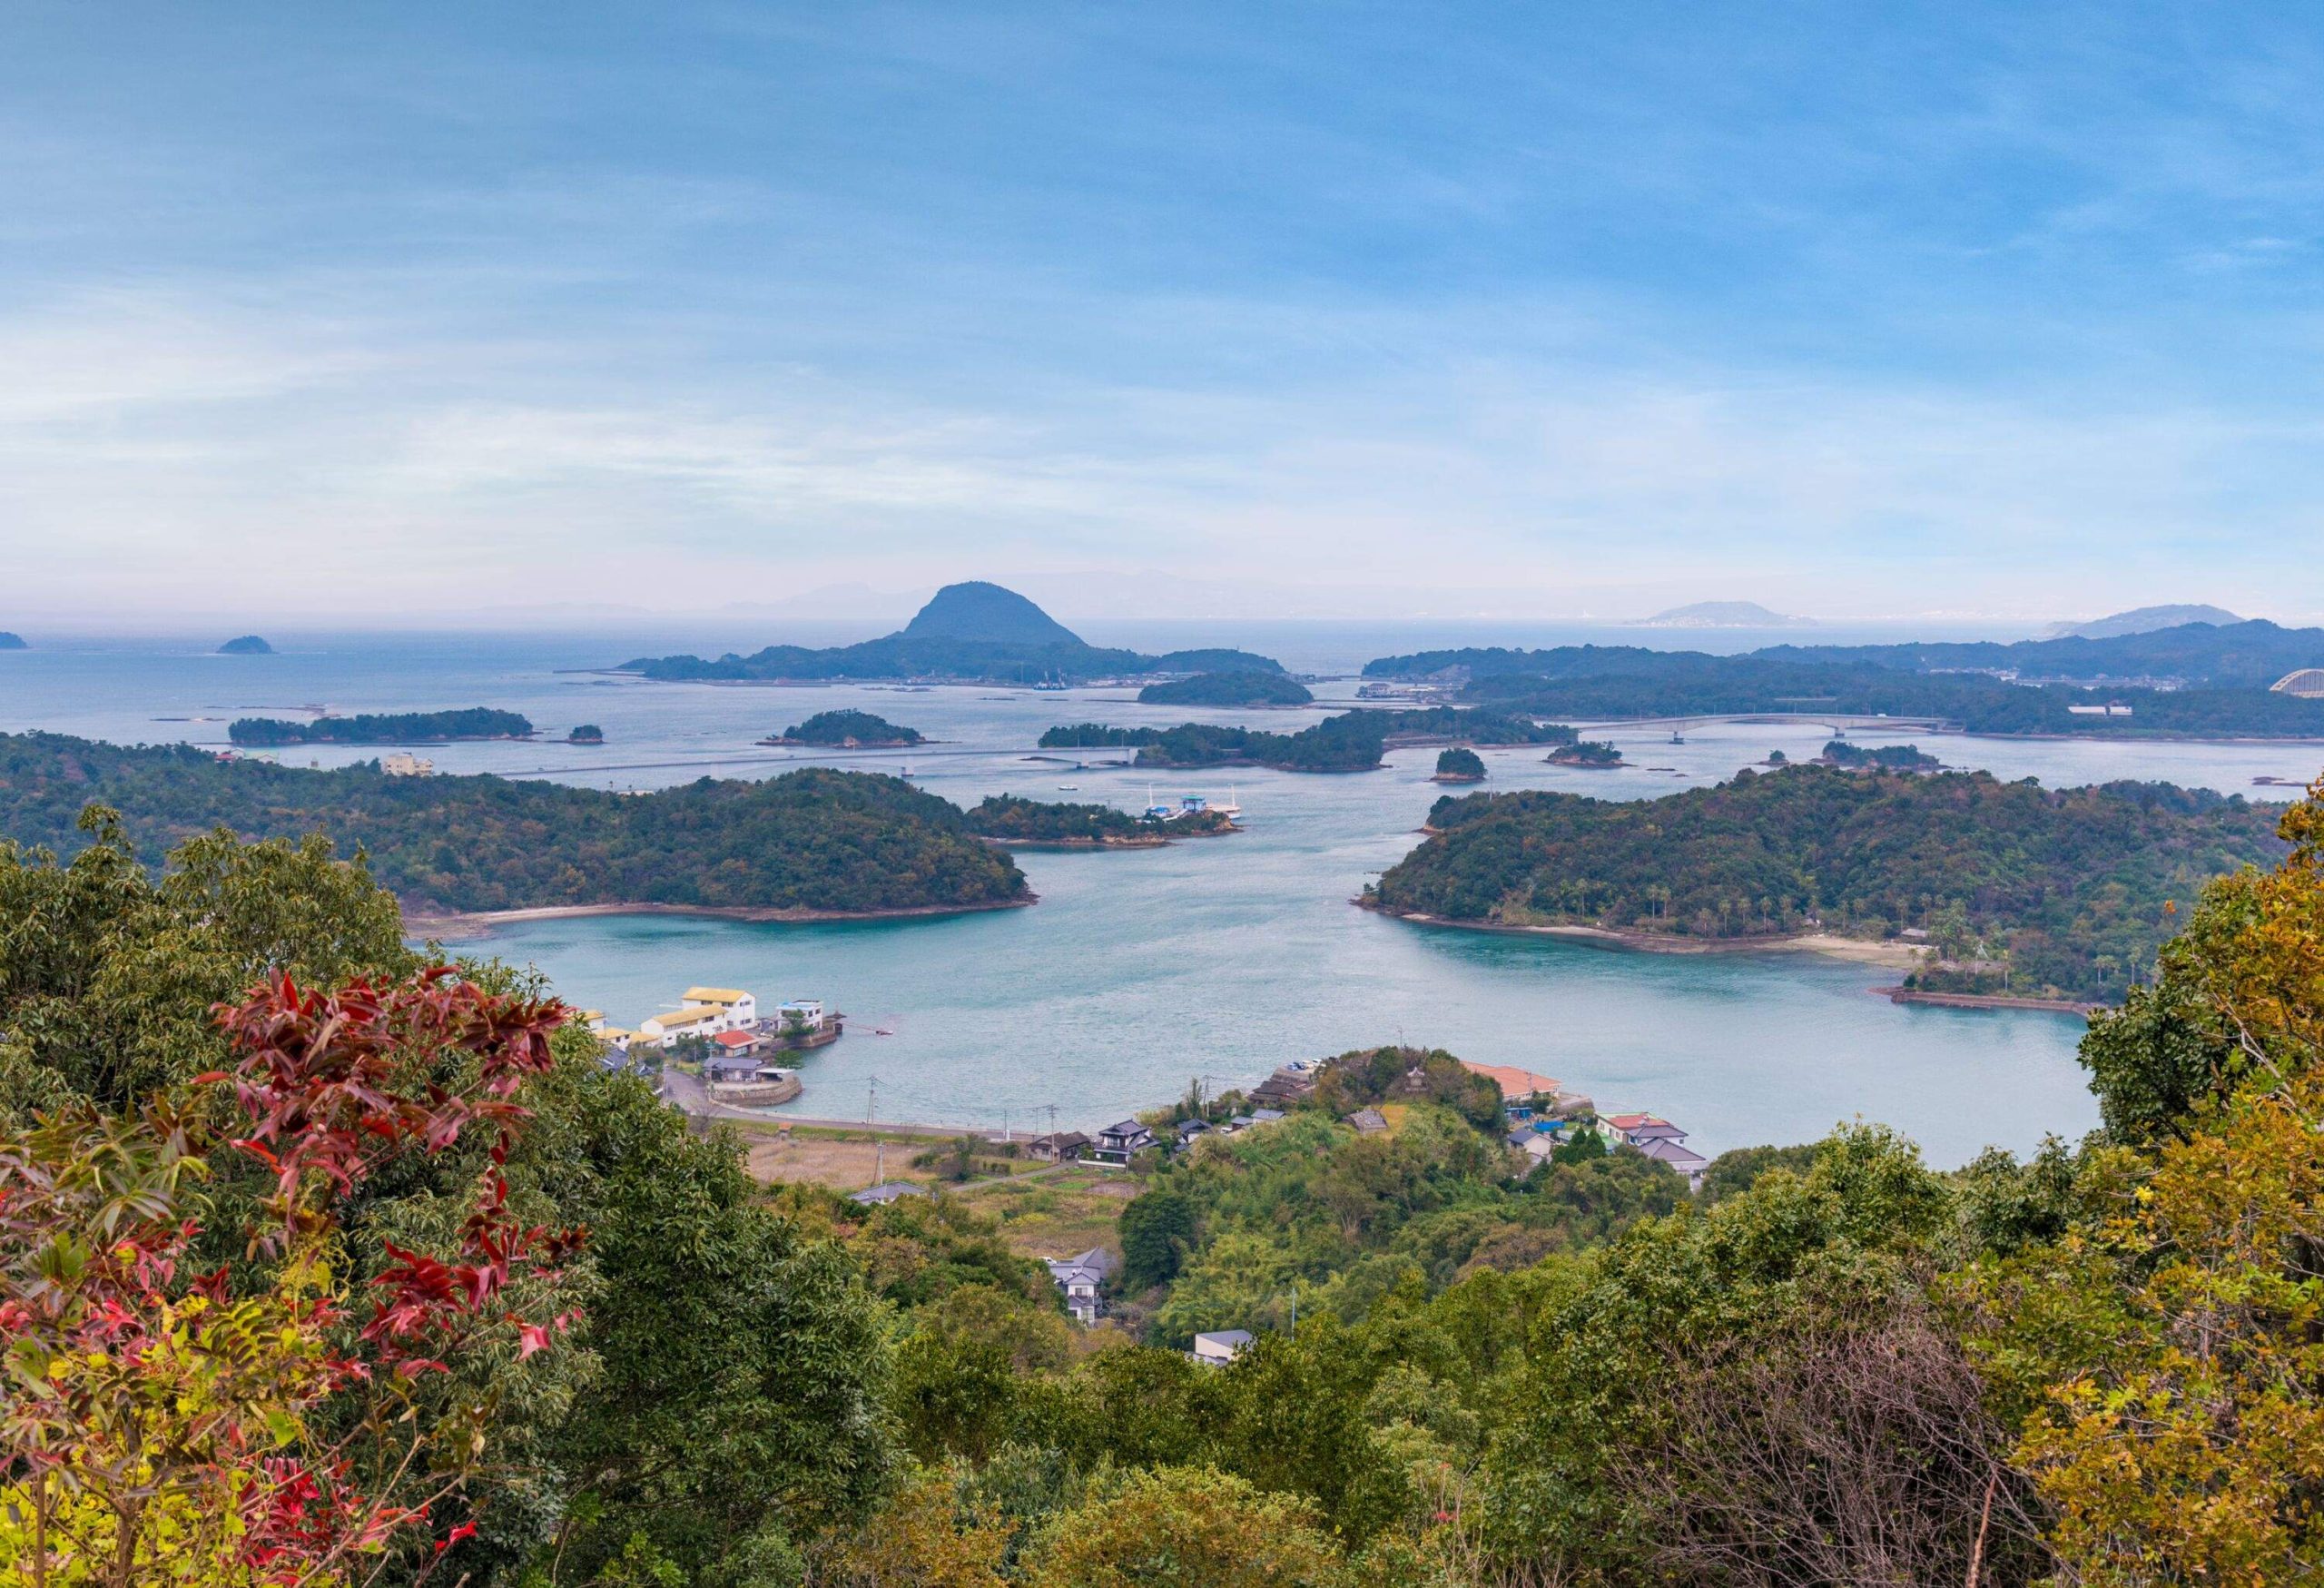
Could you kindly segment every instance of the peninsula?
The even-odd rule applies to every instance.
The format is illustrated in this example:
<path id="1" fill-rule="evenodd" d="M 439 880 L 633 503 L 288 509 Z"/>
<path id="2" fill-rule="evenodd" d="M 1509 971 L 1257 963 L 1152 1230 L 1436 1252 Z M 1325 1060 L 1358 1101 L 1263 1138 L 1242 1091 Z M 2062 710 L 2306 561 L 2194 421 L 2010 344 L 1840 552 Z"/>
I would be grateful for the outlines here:
<path id="1" fill-rule="evenodd" d="M 365 714 L 348 716 L 322 715 L 310 722 L 270 718 L 240 718 L 229 725 L 229 740 L 238 746 L 266 747 L 316 744 L 384 745 L 468 740 L 520 739 L 533 736 L 533 724 L 520 714 L 480 707 L 425 713 Z"/>
<path id="2" fill-rule="evenodd" d="M 1366 891 L 1364 903 L 1397 915 L 1451 925 L 1573 932 L 1645 947 L 1778 947 L 1809 935 L 1862 944 L 1925 945 L 1932 957 L 1907 980 L 1907 990 L 1958 995 L 2117 1001 L 2177 924 L 2169 903 L 2190 897 L 2206 878 L 2280 858 L 2288 847 L 2274 834 L 2279 812 L 2204 791 L 2135 782 L 2058 791 L 1970 772 L 1905 776 L 1803 765 L 1645 801 L 1610 801 L 1543 791 L 1441 798 L 1427 819 L 1433 834 Z"/>
<path id="3" fill-rule="evenodd" d="M 1201 648 L 1152 655 L 1088 645 L 1023 596 L 990 583 L 969 582 L 943 587 L 901 631 L 857 645 L 821 649 L 776 645 L 746 656 L 731 653 L 714 659 L 688 656 L 635 658 L 614 669 L 663 681 L 723 682 L 924 679 L 1027 685 L 1085 683 L 1099 677 L 1227 671 L 1283 672 L 1279 662 L 1236 649 Z"/>
<path id="4" fill-rule="evenodd" d="M 820 713 L 760 743 L 773 745 L 844 748 L 910 747 L 926 742 L 919 730 L 891 723 L 878 715 L 856 710 L 835 710 Z"/>
<path id="5" fill-rule="evenodd" d="M 389 776 L 369 764 L 324 772 L 219 759 L 192 746 L 123 747 L 47 734 L 0 735 L 0 838 L 70 853 L 88 843 L 84 806 L 111 807 L 142 853 L 157 860 L 168 846 L 222 826 L 250 839 L 328 837 L 346 853 L 361 846 L 369 870 L 416 916 L 435 924 L 512 912 L 664 910 L 725 912 L 760 919 L 845 918 L 994 909 L 1034 902 L 1016 864 L 972 833 L 958 806 L 890 776 L 809 767 L 762 783 L 707 779 L 639 795 L 487 775 Z"/>
<path id="6" fill-rule="evenodd" d="M 218 646 L 215 654 L 225 656 L 251 656 L 274 654 L 273 648 L 263 637 L 254 635 L 245 635 L 229 640 Z"/>

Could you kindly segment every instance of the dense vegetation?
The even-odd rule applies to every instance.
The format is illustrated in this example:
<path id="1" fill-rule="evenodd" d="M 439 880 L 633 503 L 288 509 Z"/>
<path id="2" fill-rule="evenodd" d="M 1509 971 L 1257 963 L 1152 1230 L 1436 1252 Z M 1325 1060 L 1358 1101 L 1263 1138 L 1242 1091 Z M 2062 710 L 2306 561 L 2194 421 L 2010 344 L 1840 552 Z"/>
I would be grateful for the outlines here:
<path id="1" fill-rule="evenodd" d="M 463 912 L 605 903 L 851 912 L 991 905 L 1023 898 L 1026 883 L 1010 860 L 975 840 L 956 806 L 890 776 L 807 768 L 763 783 L 701 781 L 637 796 L 488 775 L 391 778 L 369 765 L 322 772 L 217 760 L 191 747 L 125 748 L 55 735 L 0 735 L 0 837 L 68 852 L 81 843 L 74 823 L 84 803 L 100 802 L 121 810 L 128 833 L 149 851 L 220 825 L 247 837 L 295 837 L 321 831 L 368 853 L 374 875 L 415 910 Z"/>
<path id="2" fill-rule="evenodd" d="M 1486 745 L 1571 743 L 1575 735 L 1570 727 L 1504 714 L 1440 707 L 1403 711 L 1359 710 L 1335 715 L 1293 734 L 1190 723 L 1169 728 L 1125 728 L 1088 723 L 1048 729 L 1038 742 L 1042 748 L 1139 747 L 1137 764 L 1177 768 L 1256 764 L 1288 771 L 1347 772 L 1375 769 L 1390 744 L 1425 744 L 1447 740 Z"/>
<path id="3" fill-rule="evenodd" d="M 593 724 L 585 724 L 575 726 L 568 735 L 567 743 L 577 745 L 603 745 L 605 741 L 604 731 L 600 725 Z"/>
<path id="4" fill-rule="evenodd" d="M 1821 757 L 1835 765 L 1850 768 L 1879 767 L 1893 770 L 1935 770 L 1943 764 L 1938 757 L 1912 745 L 1864 746 L 1841 739 L 1833 739 L 1824 745 Z"/>
<path id="5" fill-rule="evenodd" d="M 1115 843 L 1171 836 L 1216 833 L 1231 830 L 1232 821 L 1220 812 L 1209 810 L 1164 820 L 1134 816 L 1111 805 L 1038 801 L 1004 794 L 989 796 L 966 813 L 970 830 L 984 837 L 1005 842 L 1037 843 Z"/>
<path id="6" fill-rule="evenodd" d="M 517 713 L 473 706 L 456 710 L 389 714 L 363 714 L 349 716 L 324 715 L 309 722 L 267 718 L 240 718 L 230 724 L 229 738 L 235 745 L 257 747 L 320 744 L 380 745 L 464 740 L 528 737 L 535 731 L 530 720 Z"/>
<path id="7" fill-rule="evenodd" d="M 1546 759 L 1555 764 L 1590 768 L 1609 768 L 1623 764 L 1620 749 L 1611 743 L 1603 741 L 1579 741 L 1552 750 Z"/>
<path id="8" fill-rule="evenodd" d="M 943 677 L 1027 684 L 1053 680 L 1079 682 L 1105 676 L 1227 671 L 1282 672 L 1275 660 L 1229 648 L 1199 648 L 1151 656 L 1123 649 L 1090 646 L 1024 598 L 993 585 L 974 582 L 944 587 L 902 631 L 852 646 L 822 649 L 773 645 L 747 656 L 731 653 L 711 661 L 690 655 L 632 659 L 622 668 L 655 679 L 683 681 L 867 679 Z"/>
<path id="9" fill-rule="evenodd" d="M 1137 697 L 1140 704 L 1225 707 L 1293 706 L 1309 705 L 1315 696 L 1305 686 L 1280 672 L 1245 670 L 1199 673 L 1192 676 L 1149 685 L 1141 689 Z"/>
<path id="10" fill-rule="evenodd" d="M 2273 812 L 2206 792 L 2131 782 L 2056 792 L 1975 773 L 1899 777 L 1802 765 L 1643 802 L 1609 802 L 1548 791 L 1443 798 L 1430 813 L 1433 835 L 1380 879 L 1371 897 L 1382 909 L 1495 924 L 1584 924 L 1717 940 L 1770 936 L 1811 928 L 1883 938 L 1914 927 L 1925 932 L 1951 969 L 1923 972 L 1929 988 L 2119 1000 L 2171 931 L 2172 902 L 2191 897 L 2209 878 L 2280 854 Z"/>
<path id="11" fill-rule="evenodd" d="M 2324 630 L 2287 630 L 2257 621 L 2219 628 L 2205 624 L 2109 639 L 2068 638 L 2006 646 L 1776 646 L 1738 657 L 1596 645 L 1544 649 L 1468 648 L 1380 658 L 1365 665 L 1366 676 L 1457 680 L 1465 701 L 1549 715 L 1597 718 L 1814 712 L 1935 717 L 1982 734 L 2148 736 L 2166 735 L 2324 737 L 2324 704 L 2272 693 L 2267 686 L 2295 667 L 2324 663 Z M 2129 705 L 2129 715 L 2079 715 L 2071 705 Z M 2039 679 L 2115 680 L 2095 688 Z"/>
<path id="12" fill-rule="evenodd" d="M 774 742 L 822 746 L 842 746 L 851 743 L 865 745 L 916 745 L 925 741 L 919 730 L 893 724 L 875 715 L 857 710 L 832 710 L 816 714 L 774 736 Z"/>
<path id="13" fill-rule="evenodd" d="M 1449 1055 L 1387 1049 L 1343 1056 L 1308 1109 L 1154 1169 L 1119 1219 L 1124 1274 L 1116 1320 L 1087 1335 L 1067 1325 L 1043 1273 L 964 1195 L 864 1209 L 806 1186 L 755 1196 L 732 1139 L 696 1136 L 571 1026 L 504 969 L 470 967 L 482 989 L 413 981 L 392 902 L 322 846 L 197 840 L 158 882 L 105 832 L 68 866 L 0 854 L 0 1301 L 13 1330 L 7 1433 L 44 1459 L 0 1474 L 0 1572 L 8 1581 L 247 1588 L 380 1515 L 366 1582 L 639 1588 L 1438 1588 L 2236 1583 L 2300 1583 L 2324 1556 L 2324 1352 L 2313 1327 L 2324 1266 L 2324 804 L 2286 816 L 2284 864 L 2211 883 L 2125 1008 L 2096 1018 L 2083 1046 L 2104 1125 L 2086 1141 L 1938 1172 L 1879 1128 L 1722 1156 L 1693 1198 L 1666 1169 L 1579 1141 L 1525 1169 Z M 340 1377 L 337 1397 L 281 1401 L 322 1356 L 366 1365 L 399 1346 L 365 1321 L 369 1296 L 480 1326 L 425 1334 L 433 1368 Z M 1212 1323 L 1261 1331 L 1232 1366 L 1203 1369 L 1165 1345 Z M 211 1011 L 275 973 L 311 987 L 378 978 L 323 1005 L 260 991 L 224 1033 Z M 310 1484 L 427 1514 L 271 1507 Z M 565 1234 L 486 1261 L 469 1256 L 514 1220 Z M 1394 1116 L 1388 1133 L 1357 1137 L 1333 1111 L 1361 1098 Z M 121 1347 L 155 1317 L 184 1323 L 167 1352 Z M 259 1109 L 270 1164 L 228 1144 Z M 57 1554 L 118 1521 L 131 1548 Z M 119 1409 L 132 1416 L 152 1469 L 121 1460 Z M 174 1242 L 182 1262 L 123 1266 L 119 1254 Z M 458 1021 L 383 1019 L 434 1001 Z"/>
<path id="14" fill-rule="evenodd" d="M 1487 774 L 1486 764 L 1473 750 L 1457 746 L 1444 749 L 1438 755 L 1433 776 L 1435 780 L 1445 782 L 1482 782 Z"/>

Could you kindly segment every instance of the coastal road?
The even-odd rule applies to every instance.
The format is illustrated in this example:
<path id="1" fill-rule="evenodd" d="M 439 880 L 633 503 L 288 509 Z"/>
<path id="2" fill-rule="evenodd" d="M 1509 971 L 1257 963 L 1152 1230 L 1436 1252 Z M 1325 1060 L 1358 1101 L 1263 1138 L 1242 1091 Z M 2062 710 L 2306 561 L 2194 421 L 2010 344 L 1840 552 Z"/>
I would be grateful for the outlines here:
<path id="1" fill-rule="evenodd" d="M 714 1101 L 700 1077 L 672 1068 L 663 1071 L 661 1094 L 665 1101 L 692 1117 L 820 1129 L 862 1130 L 867 1129 L 887 1134 L 950 1139 L 965 1134 L 983 1138 L 987 1129 L 979 1127 L 878 1120 L 820 1119 L 737 1107 Z"/>

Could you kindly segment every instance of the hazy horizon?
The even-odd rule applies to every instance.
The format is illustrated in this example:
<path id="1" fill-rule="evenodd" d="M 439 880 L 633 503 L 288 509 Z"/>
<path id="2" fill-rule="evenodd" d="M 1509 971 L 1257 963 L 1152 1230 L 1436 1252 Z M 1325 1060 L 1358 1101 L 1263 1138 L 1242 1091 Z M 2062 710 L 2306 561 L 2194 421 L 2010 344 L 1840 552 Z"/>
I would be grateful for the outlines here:
<path id="1" fill-rule="evenodd" d="M 15 8 L 1 73 L 0 544 L 10 558 L 0 628 L 258 626 L 275 613 L 392 626 L 756 611 L 773 624 L 816 591 L 831 615 L 880 621 L 955 578 L 1004 582 L 1068 619 L 1623 622 L 1697 600 L 1747 600 L 1832 622 L 2043 624 L 2171 601 L 2302 624 L 2324 615 L 2319 384 L 2324 15 L 2073 5 L 1525 8 L 954 5 L 222 9 L 32 2 Z"/>

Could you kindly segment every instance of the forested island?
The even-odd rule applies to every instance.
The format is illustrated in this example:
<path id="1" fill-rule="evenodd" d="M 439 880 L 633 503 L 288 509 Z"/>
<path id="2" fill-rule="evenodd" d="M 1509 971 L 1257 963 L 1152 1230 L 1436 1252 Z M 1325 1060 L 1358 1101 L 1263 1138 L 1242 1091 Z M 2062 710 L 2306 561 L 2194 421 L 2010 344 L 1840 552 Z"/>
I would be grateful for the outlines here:
<path id="1" fill-rule="evenodd" d="M 583 724 L 572 728 L 567 736 L 567 744 L 585 745 L 601 745 L 606 742 L 603 729 L 600 725 L 593 724 Z"/>
<path id="2" fill-rule="evenodd" d="M 1569 744 L 1576 737 L 1572 728 L 1501 713 L 1438 707 L 1406 711 L 1357 710 L 1329 717 L 1307 728 L 1287 735 L 1236 726 L 1187 724 L 1170 728 L 1123 727 L 1095 724 L 1062 725 L 1045 731 L 1038 744 L 1042 748 L 1137 748 L 1137 765 L 1186 769 L 1247 764 L 1299 772 L 1353 772 L 1376 769 L 1389 746 L 1453 742 L 1479 745 Z"/>
<path id="3" fill-rule="evenodd" d="M 2165 784 L 2122 783 L 2056 792 L 1972 772 L 1905 776 L 1803 765 L 1636 803 L 1536 791 L 1440 799 L 1427 820 L 1435 833 L 1368 889 L 1366 902 L 1387 912 L 1462 924 L 1597 928 L 1652 942 L 1751 943 L 1817 931 L 1884 942 L 1909 931 L 1924 938 L 1939 957 L 1915 985 L 1940 991 L 2118 1001 L 2175 925 L 2170 906 L 2219 874 L 2280 857 L 2277 809 Z"/>
<path id="4" fill-rule="evenodd" d="M 1111 676 L 1243 671 L 1281 673 L 1279 662 L 1232 648 L 1200 648 L 1155 655 L 1089 646 L 1025 597 L 994 584 L 970 582 L 944 587 L 901 631 L 852 646 L 825 648 L 773 645 L 747 656 L 731 653 L 713 660 L 692 656 L 634 658 L 615 669 L 658 680 L 711 682 L 929 678 L 1019 684 L 1078 683 Z"/>
<path id="5" fill-rule="evenodd" d="M 2300 666 L 2324 665 L 2324 629 L 2284 629 L 2258 620 L 2224 626 L 2196 624 L 2108 638 L 2069 637 L 2004 645 L 1778 646 L 1736 656 L 1581 645 L 1539 650 L 1468 648 L 1377 658 L 1364 668 L 1367 678 L 1434 681 L 1455 687 L 1462 700 L 1491 707 L 1571 718 L 1839 714 L 1934 718 L 1968 733 L 2024 735 L 2324 738 L 2324 702 L 2276 693 L 2269 686 Z"/>
<path id="6" fill-rule="evenodd" d="M 261 636 L 255 635 L 246 635 L 230 639 L 218 646 L 215 654 L 228 656 L 273 655 L 273 647 Z"/>
<path id="7" fill-rule="evenodd" d="M 1625 764 L 1620 750 L 1614 744 L 1602 741 L 1578 741 L 1552 750 L 1545 759 L 1550 764 L 1590 769 L 1612 769 Z"/>
<path id="8" fill-rule="evenodd" d="M 1311 704 L 1315 696 L 1305 686 L 1278 672 L 1242 669 L 1230 671 L 1206 672 L 1144 686 L 1137 697 L 1140 704 L 1226 707 L 1295 706 Z"/>
<path id="9" fill-rule="evenodd" d="M 421 713 L 361 714 L 348 716 L 324 715 L 309 722 L 271 718 L 238 718 L 229 725 L 229 740 L 236 745 L 261 747 L 320 744 L 379 745 L 531 737 L 534 725 L 521 714 L 480 707 Z"/>
<path id="10" fill-rule="evenodd" d="M 0 630 L 0 651 L 10 650 L 21 650 L 29 648 L 26 641 L 19 635 L 11 631 Z"/>
<path id="11" fill-rule="evenodd" d="M 833 710 L 816 714 L 762 743 L 771 744 L 836 747 L 908 747 L 924 743 L 924 736 L 916 729 L 891 723 L 875 715 L 857 710 Z"/>
<path id="12" fill-rule="evenodd" d="M 1937 770 L 1942 764 L 1940 758 L 1911 745 L 1863 746 L 1840 738 L 1827 742 L 1821 752 L 1821 758 L 1833 765 L 1850 768 L 1874 767 L 1895 771 Z"/>
<path id="13" fill-rule="evenodd" d="M 1487 768 L 1482 758 L 1472 749 L 1457 746 L 1445 749 L 1439 754 L 1432 781 L 1451 784 L 1475 783 L 1484 781 L 1487 775 Z"/>
<path id="14" fill-rule="evenodd" d="M 322 771 L 221 761 L 190 746 L 123 748 L 56 735 L 0 735 L 0 839 L 71 853 L 89 840 L 75 825 L 85 804 L 118 809 L 127 835 L 152 859 L 170 844 L 221 825 L 246 837 L 297 837 L 321 832 L 349 853 L 360 845 L 373 874 L 419 916 L 630 904 L 763 913 L 872 914 L 986 908 L 1029 902 L 1026 881 L 1009 859 L 977 839 L 957 806 L 892 777 L 809 767 L 762 783 L 704 780 L 638 796 L 490 775 L 393 777 L 370 765 Z"/>
<path id="15" fill-rule="evenodd" d="M 1175 837 L 1214 835 L 1235 831 L 1233 822 L 1222 813 L 1206 809 L 1162 820 L 1136 816 L 1108 804 L 1036 801 L 1006 794 L 989 796 L 965 814 L 970 831 L 999 843 L 1072 847 L 1143 847 L 1161 844 Z"/>

